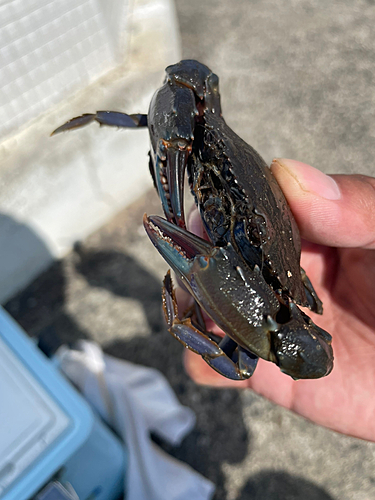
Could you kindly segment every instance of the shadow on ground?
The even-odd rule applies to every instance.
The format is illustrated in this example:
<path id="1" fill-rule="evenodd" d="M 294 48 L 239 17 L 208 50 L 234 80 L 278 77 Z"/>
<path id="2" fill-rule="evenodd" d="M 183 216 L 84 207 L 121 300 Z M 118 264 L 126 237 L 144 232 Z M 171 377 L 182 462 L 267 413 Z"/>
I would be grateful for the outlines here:
<path id="1" fill-rule="evenodd" d="M 119 252 L 114 250 L 93 250 L 85 247 L 81 244 L 76 244 L 75 249 L 77 258 L 75 268 L 78 273 L 85 278 L 88 284 L 92 287 L 102 288 L 118 296 L 126 298 L 131 298 L 137 301 L 142 305 L 144 313 L 151 331 L 156 333 L 161 331 L 165 331 L 165 325 L 160 304 L 161 284 L 132 257 L 123 252 Z"/>
<path id="2" fill-rule="evenodd" d="M 326 493 L 323 489 L 304 479 L 292 476 L 288 473 L 269 471 L 263 471 L 252 478 L 247 482 L 240 495 L 237 500 L 332 500 L 332 497 Z"/>

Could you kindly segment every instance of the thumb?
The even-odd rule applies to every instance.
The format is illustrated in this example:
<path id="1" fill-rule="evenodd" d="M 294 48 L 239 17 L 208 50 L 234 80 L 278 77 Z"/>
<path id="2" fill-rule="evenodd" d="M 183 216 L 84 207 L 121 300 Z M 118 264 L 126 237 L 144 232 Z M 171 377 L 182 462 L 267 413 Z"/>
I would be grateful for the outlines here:
<path id="1" fill-rule="evenodd" d="M 320 171 L 306 164 L 297 161 L 286 159 L 274 159 L 271 165 L 271 170 L 280 185 L 296 219 L 303 239 L 328 246 L 343 247 L 350 247 L 375 248 L 375 178 L 362 175 L 326 175 Z"/>

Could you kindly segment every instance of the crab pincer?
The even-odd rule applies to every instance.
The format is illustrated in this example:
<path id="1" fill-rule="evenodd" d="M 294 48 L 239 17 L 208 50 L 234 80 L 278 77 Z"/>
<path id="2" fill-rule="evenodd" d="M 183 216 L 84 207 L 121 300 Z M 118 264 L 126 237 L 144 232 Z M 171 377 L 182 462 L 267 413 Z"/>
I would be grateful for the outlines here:
<path id="1" fill-rule="evenodd" d="M 165 276 L 163 291 L 163 307 L 170 333 L 191 350 L 199 354 L 213 368 L 226 377 L 239 380 L 249 378 L 254 372 L 258 357 L 277 364 L 283 372 L 295 378 L 317 378 L 327 375 L 332 369 L 332 352 L 330 335 L 318 327 L 291 302 L 286 304 L 270 288 L 257 266 L 252 270 L 242 262 L 230 243 L 223 247 L 217 247 L 168 221 L 160 217 L 144 215 L 144 226 L 151 241 L 180 279 L 186 288 L 211 319 L 223 330 L 225 337 L 218 342 L 209 332 L 200 330 L 189 318 L 179 318 L 178 310 L 170 275 Z"/>

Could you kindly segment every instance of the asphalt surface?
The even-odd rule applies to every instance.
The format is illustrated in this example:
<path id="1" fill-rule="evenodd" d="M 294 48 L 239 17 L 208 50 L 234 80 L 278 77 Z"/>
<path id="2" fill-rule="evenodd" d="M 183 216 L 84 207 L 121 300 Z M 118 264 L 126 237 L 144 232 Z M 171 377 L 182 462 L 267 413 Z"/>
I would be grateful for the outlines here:
<path id="1" fill-rule="evenodd" d="M 160 298 L 161 279 L 167 268 L 148 241 L 141 224 L 143 212 L 161 213 L 155 193 L 150 192 L 116 217 L 99 231 L 78 244 L 74 252 L 55 264 L 25 290 L 9 301 L 6 307 L 28 333 L 40 337 L 47 348 L 79 338 L 91 338 L 101 343 L 107 353 L 161 370 L 167 377 L 182 403 L 191 407 L 197 414 L 197 426 L 177 450 L 159 443 L 178 458 L 187 462 L 217 485 L 215 500 L 362 500 L 375 498 L 375 444 L 340 435 L 317 426 L 271 403 L 249 391 L 197 387 L 185 374 L 182 362 L 182 348 L 167 332 L 161 315 Z M 200 59 L 219 75 L 224 115 L 230 126 L 261 153 L 268 162 L 275 156 L 299 159 L 330 173 L 358 173 L 374 175 L 373 159 L 375 151 L 374 101 L 375 41 L 372 33 L 375 22 L 375 1 L 342 2 L 280 1 L 249 1 L 229 2 L 209 0 L 205 2 L 177 0 L 182 39 L 183 57 Z"/>

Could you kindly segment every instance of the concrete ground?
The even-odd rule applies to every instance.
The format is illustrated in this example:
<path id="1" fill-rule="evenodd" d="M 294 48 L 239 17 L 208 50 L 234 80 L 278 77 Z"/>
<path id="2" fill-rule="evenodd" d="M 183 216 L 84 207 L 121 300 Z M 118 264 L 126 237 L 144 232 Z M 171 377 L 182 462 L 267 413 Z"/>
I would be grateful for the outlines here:
<path id="1" fill-rule="evenodd" d="M 218 485 L 215 500 L 362 500 L 375 498 L 375 444 L 343 436 L 317 426 L 271 403 L 249 391 L 222 390 L 196 386 L 185 374 L 181 358 L 182 348 L 166 331 L 160 308 L 160 285 L 166 266 L 149 243 L 141 225 L 142 214 L 161 212 L 155 193 L 150 192 L 117 216 L 100 230 L 79 244 L 74 252 L 55 264 L 26 289 L 8 302 L 6 308 L 30 334 L 41 337 L 47 346 L 89 337 L 101 343 L 107 352 L 125 359 L 160 369 L 167 377 L 182 403 L 191 407 L 197 414 L 197 426 L 178 449 L 165 448 L 178 458 L 187 462 Z M 374 175 L 375 131 L 374 40 L 375 6 L 374 1 L 343 2 L 265 0 L 231 2 L 209 0 L 205 2 L 177 0 L 184 57 L 198 59 L 207 64 L 220 76 L 222 102 L 226 121 L 269 162 L 275 155 L 299 159 L 328 172 L 360 173 Z M 147 157 L 139 160 L 147 169 Z"/>

